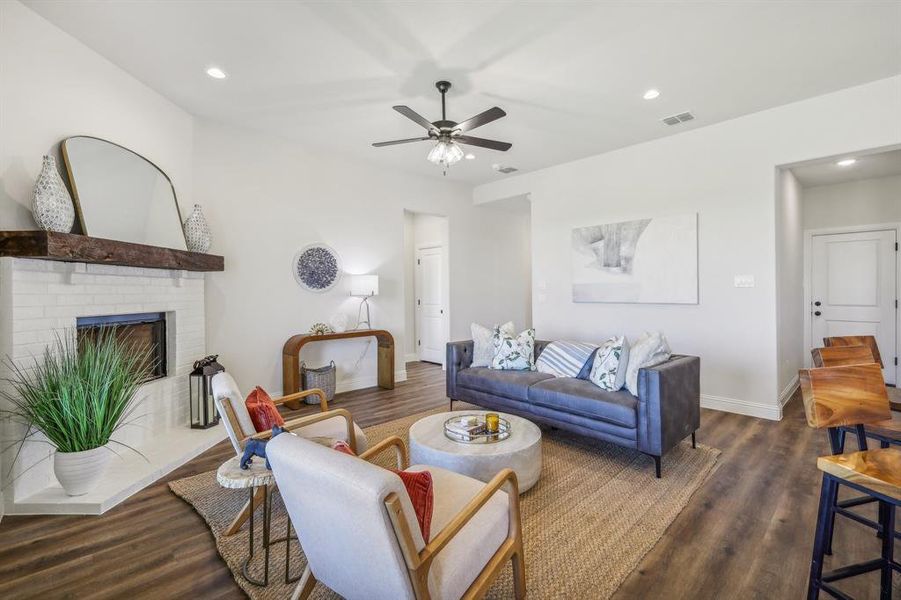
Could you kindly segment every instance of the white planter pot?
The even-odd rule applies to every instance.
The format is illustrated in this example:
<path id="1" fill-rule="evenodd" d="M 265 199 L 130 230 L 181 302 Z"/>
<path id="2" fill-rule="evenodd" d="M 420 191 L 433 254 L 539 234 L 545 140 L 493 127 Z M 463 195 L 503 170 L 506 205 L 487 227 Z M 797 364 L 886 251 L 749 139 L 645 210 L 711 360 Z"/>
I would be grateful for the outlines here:
<path id="1" fill-rule="evenodd" d="M 56 452 L 54 456 L 54 474 L 68 495 L 73 496 L 83 495 L 93 490 L 105 472 L 111 453 L 105 446 L 89 450 L 77 452 Z"/>

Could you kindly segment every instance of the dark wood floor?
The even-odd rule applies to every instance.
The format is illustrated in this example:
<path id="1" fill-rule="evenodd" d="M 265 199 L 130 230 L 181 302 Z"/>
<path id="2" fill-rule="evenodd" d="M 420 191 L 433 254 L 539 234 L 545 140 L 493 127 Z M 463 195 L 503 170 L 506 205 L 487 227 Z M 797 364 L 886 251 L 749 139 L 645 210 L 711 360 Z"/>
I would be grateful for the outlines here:
<path id="1" fill-rule="evenodd" d="M 616 594 L 615 599 L 660 598 L 801 598 L 805 590 L 819 486 L 815 457 L 826 452 L 825 434 L 807 428 L 798 397 L 788 403 L 784 420 L 775 422 L 704 410 L 698 441 L 723 450 L 717 469 Z M 234 452 L 225 441 L 100 517 L 46 516 L 4 518 L 0 524 L 0 598 L 242 598 L 243 594 L 217 554 L 211 533 L 193 509 L 168 491 L 167 481 L 214 469 Z M 363 427 L 446 404 L 443 372 L 436 366 L 417 363 L 408 365 L 409 379 L 390 392 L 375 388 L 340 395 L 337 405 L 350 409 Z M 843 562 L 871 558 L 879 549 L 874 534 L 855 523 L 840 519 L 834 544 Z M 857 598 L 878 598 L 878 575 L 872 574 L 844 582 L 840 587 Z"/>

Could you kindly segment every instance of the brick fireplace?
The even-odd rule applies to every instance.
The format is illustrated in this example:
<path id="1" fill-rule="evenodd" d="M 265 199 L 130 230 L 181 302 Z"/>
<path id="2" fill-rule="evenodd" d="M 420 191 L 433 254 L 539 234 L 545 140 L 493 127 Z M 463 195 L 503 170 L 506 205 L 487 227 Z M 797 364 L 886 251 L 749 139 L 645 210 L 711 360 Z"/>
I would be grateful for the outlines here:
<path id="1" fill-rule="evenodd" d="M 26 443 L 12 469 L 12 483 L 7 483 L 3 495 L 7 514 L 64 513 L 101 514 L 148 483 L 225 438 L 221 427 L 201 431 L 190 429 L 188 376 L 194 361 L 206 355 L 204 311 L 205 291 L 204 272 L 64 262 L 5 257 L 0 258 L 0 358 L 6 356 L 23 365 L 40 355 L 58 333 L 75 330 L 78 335 L 94 335 L 98 327 L 110 324 L 124 325 L 131 335 L 156 345 L 161 368 L 151 372 L 139 391 L 135 422 L 119 431 L 113 438 L 142 452 L 143 457 L 118 445 L 113 448 L 121 457 L 114 458 L 103 485 L 85 497 L 67 498 L 53 475 L 51 446 L 38 441 Z M 17 425 L 2 422 L 4 446 L 22 436 Z M 0 457 L 1 472 L 5 477 L 12 462 L 14 448 Z"/>

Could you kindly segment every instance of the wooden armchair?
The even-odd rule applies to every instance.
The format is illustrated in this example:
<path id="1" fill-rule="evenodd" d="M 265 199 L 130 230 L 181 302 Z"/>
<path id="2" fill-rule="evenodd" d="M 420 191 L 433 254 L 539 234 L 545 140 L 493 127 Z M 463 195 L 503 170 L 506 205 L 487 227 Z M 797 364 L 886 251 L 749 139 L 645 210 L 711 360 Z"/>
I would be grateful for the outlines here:
<path id="1" fill-rule="evenodd" d="M 354 422 L 350 413 L 343 409 L 329 410 L 325 393 L 317 388 L 299 392 L 272 400 L 277 406 L 312 395 L 319 396 L 321 413 L 286 421 L 284 428 L 307 438 L 339 439 L 346 442 L 355 452 L 365 450 L 367 446 L 366 436 Z M 231 375 L 226 372 L 215 374 L 212 379 L 212 388 L 215 404 L 237 456 L 243 454 L 244 447 L 249 439 L 271 439 L 271 430 L 257 433 L 245 405 L 245 397 L 240 391 Z M 252 502 L 248 501 L 235 517 L 224 535 L 232 535 L 238 531 L 264 498 L 263 490 L 259 489 L 254 496 Z"/>
<path id="2" fill-rule="evenodd" d="M 309 597 L 317 580 L 349 600 L 393 600 L 397 598 L 435 599 L 482 598 L 507 563 L 512 560 L 515 598 L 525 599 L 525 572 L 518 488 L 515 472 L 506 468 L 486 484 L 463 475 L 432 466 L 407 466 L 407 449 L 397 436 L 386 439 L 356 458 L 293 436 L 280 436 L 270 441 L 268 453 L 279 488 L 309 563 L 291 597 L 296 600 Z M 389 448 L 395 451 L 398 468 L 410 471 L 428 470 L 432 475 L 435 498 L 431 529 L 434 533 L 428 543 L 423 539 L 408 495 L 399 478 L 391 472 L 367 462 Z"/>

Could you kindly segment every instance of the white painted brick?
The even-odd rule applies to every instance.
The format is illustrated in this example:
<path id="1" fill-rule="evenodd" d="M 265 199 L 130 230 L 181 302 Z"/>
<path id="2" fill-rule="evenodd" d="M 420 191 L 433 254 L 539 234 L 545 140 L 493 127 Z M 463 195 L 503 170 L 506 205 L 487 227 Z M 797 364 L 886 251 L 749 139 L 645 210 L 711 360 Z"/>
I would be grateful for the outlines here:
<path id="1" fill-rule="evenodd" d="M 15 294 L 15 289 L 12 301 L 14 310 L 18 307 L 41 306 L 53 305 L 57 304 L 58 297 L 50 294 Z"/>

